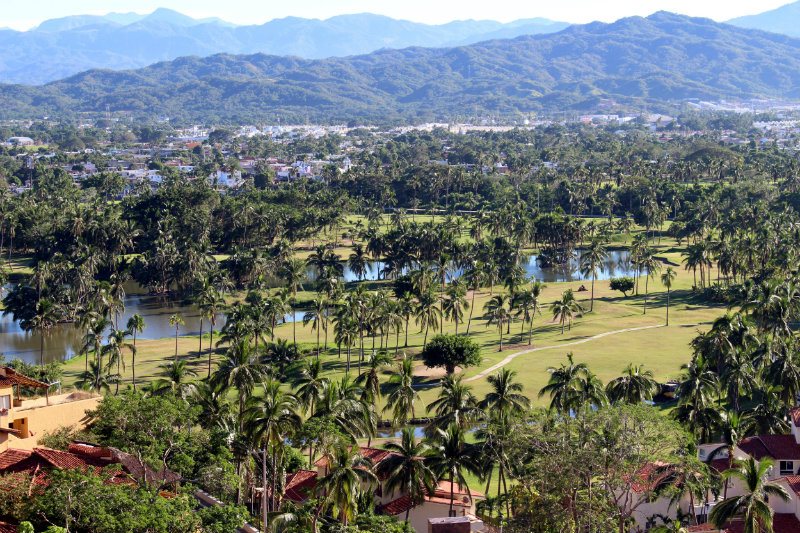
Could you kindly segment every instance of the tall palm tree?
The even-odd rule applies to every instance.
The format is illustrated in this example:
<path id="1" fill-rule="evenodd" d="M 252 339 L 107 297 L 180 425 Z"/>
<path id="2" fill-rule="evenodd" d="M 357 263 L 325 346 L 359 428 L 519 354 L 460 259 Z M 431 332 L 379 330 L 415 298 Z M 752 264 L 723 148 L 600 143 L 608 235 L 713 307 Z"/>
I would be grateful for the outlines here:
<path id="1" fill-rule="evenodd" d="M 327 336 L 327 313 L 329 304 L 325 296 L 320 294 L 312 300 L 310 309 L 303 315 L 303 325 L 306 326 L 310 323 L 312 332 L 316 331 L 316 357 L 319 358 L 320 350 L 320 333 L 324 328 Z"/>
<path id="2" fill-rule="evenodd" d="M 36 303 L 34 316 L 21 322 L 21 326 L 28 331 L 38 331 L 40 338 L 40 366 L 44 368 L 44 353 L 45 339 L 57 324 L 60 318 L 61 314 L 59 307 L 49 300 L 42 298 Z"/>
<path id="3" fill-rule="evenodd" d="M 137 333 L 141 333 L 145 328 L 145 322 L 142 316 L 138 314 L 133 314 L 128 320 L 126 326 L 128 332 L 132 335 L 133 341 L 132 359 L 131 363 L 132 373 L 132 381 L 133 389 L 136 390 L 136 381 L 135 364 Z"/>
<path id="4" fill-rule="evenodd" d="M 290 303 L 292 307 L 296 304 L 298 290 L 302 288 L 303 281 L 306 279 L 306 265 L 303 260 L 294 258 L 289 258 L 282 264 L 281 274 L 286 282 L 291 296 Z M 296 334 L 296 326 L 297 320 L 292 319 L 293 337 L 293 342 L 295 346 L 297 345 Z"/>
<path id="5" fill-rule="evenodd" d="M 661 283 L 667 290 L 666 320 L 666 326 L 669 326 L 669 316 L 670 304 L 671 290 L 674 281 L 677 275 L 674 269 L 669 265 L 661 275 Z"/>
<path id="6" fill-rule="evenodd" d="M 320 398 L 325 387 L 329 382 L 329 378 L 322 376 L 322 365 L 319 359 L 306 359 L 300 372 L 297 378 L 293 381 L 293 385 L 296 390 L 296 395 L 298 399 L 308 410 L 310 416 L 314 417 L 316 403 Z"/>
<path id="7" fill-rule="evenodd" d="M 466 296 L 466 287 L 459 280 L 455 280 L 447 286 L 445 291 L 446 297 L 442 303 L 442 309 L 445 318 L 454 322 L 456 336 L 458 333 L 458 329 L 459 323 L 463 322 L 464 315 L 469 306 Z"/>
<path id="8" fill-rule="evenodd" d="M 236 389 L 238 397 L 238 412 L 240 419 L 240 427 L 243 421 L 242 417 L 245 409 L 245 400 L 250 397 L 255 386 L 262 381 L 267 371 L 266 367 L 257 361 L 249 339 L 245 338 L 229 347 L 219 364 L 210 381 L 214 385 L 226 390 Z"/>
<path id="9" fill-rule="evenodd" d="M 201 350 L 202 352 L 202 319 L 205 318 L 209 321 L 210 338 L 209 343 L 208 368 L 208 376 L 210 377 L 212 370 L 212 356 L 214 351 L 213 346 L 214 346 L 213 339 L 217 317 L 225 306 L 225 299 L 218 289 L 209 283 L 199 296 L 197 304 L 201 312 L 200 336 Z"/>
<path id="10" fill-rule="evenodd" d="M 365 395 L 365 400 L 377 405 L 381 397 L 380 386 L 380 376 L 382 369 L 391 364 L 392 358 L 384 352 L 373 352 L 368 361 L 367 366 L 367 370 L 356 378 L 355 382 L 363 387 Z"/>
<path id="11" fill-rule="evenodd" d="M 110 368 L 116 364 L 117 368 L 117 373 L 120 377 L 116 385 L 115 395 L 119 389 L 119 382 L 122 376 L 121 369 L 125 370 L 124 351 L 130 352 L 133 358 L 135 358 L 136 348 L 133 344 L 127 342 L 126 338 L 129 334 L 127 330 L 112 330 L 108 337 L 108 341 L 102 350 L 103 354 L 107 357 L 107 368 Z"/>
<path id="12" fill-rule="evenodd" d="M 643 314 L 646 314 L 647 306 L 647 302 L 649 291 L 649 279 L 658 275 L 661 269 L 661 262 L 657 260 L 651 248 L 647 247 L 646 246 L 642 253 L 639 263 L 646 273 L 645 286 L 645 296 L 643 306 Z"/>
<path id="13" fill-rule="evenodd" d="M 526 411 L 530 406 L 530 400 L 523 393 L 524 388 L 522 384 L 514 381 L 517 372 L 504 367 L 494 375 L 489 376 L 487 380 L 491 386 L 491 390 L 486 395 L 484 399 L 480 402 L 479 407 L 486 412 L 495 411 L 506 414 L 520 414 Z"/>
<path id="14" fill-rule="evenodd" d="M 443 378 L 438 397 L 427 406 L 427 410 L 435 415 L 431 427 L 445 428 L 451 424 L 455 424 L 463 428 L 467 428 L 480 417 L 482 413 L 477 404 L 477 400 L 469 386 L 463 383 L 463 376 L 450 374 Z"/>
<path id="15" fill-rule="evenodd" d="M 413 372 L 414 366 L 412 357 L 406 355 L 399 364 L 397 372 L 389 379 L 389 393 L 386 404 L 384 408 L 384 412 L 392 412 L 392 420 L 394 427 L 402 427 L 409 421 L 409 413 L 411 419 L 415 418 L 415 409 L 414 402 L 419 399 L 419 395 L 413 384 Z"/>
<path id="16" fill-rule="evenodd" d="M 427 290 L 418 295 L 415 311 L 416 323 L 420 328 L 420 332 L 424 331 L 423 350 L 427 344 L 427 341 L 429 329 L 437 329 L 442 318 L 441 308 L 436 305 L 438 300 L 434 289 L 431 285 Z"/>
<path id="17" fill-rule="evenodd" d="M 428 457 L 428 464 L 431 470 L 440 478 L 447 478 L 450 483 L 450 499 L 449 514 L 452 515 L 455 498 L 455 485 L 457 484 L 469 495 L 469 488 L 466 474 L 470 473 L 480 477 L 482 470 L 479 460 L 479 449 L 466 441 L 464 430 L 456 424 L 452 424 L 445 429 L 437 428 L 433 441 L 431 453 Z"/>
<path id="18" fill-rule="evenodd" d="M 570 330 L 572 322 L 575 317 L 581 316 L 583 309 L 575 298 L 571 289 L 567 289 L 562 293 L 562 297 L 551 304 L 550 308 L 555 321 L 559 322 L 561 326 L 561 334 L 564 334 L 565 325 L 568 325 Z"/>
<path id="19" fill-rule="evenodd" d="M 469 334 L 475 303 L 475 297 L 482 283 L 485 279 L 485 275 L 483 269 L 483 265 L 478 262 L 472 262 L 467 269 L 464 275 L 469 289 L 472 293 L 471 300 L 469 317 L 468 317 L 466 334 Z"/>
<path id="20" fill-rule="evenodd" d="M 377 483 L 377 479 L 372 469 L 373 465 L 371 460 L 361 454 L 358 447 L 339 446 L 326 455 L 327 463 L 327 473 L 318 481 L 317 490 L 323 505 L 330 506 L 332 515 L 346 525 L 356 516 L 358 496 L 363 488 Z"/>
<path id="21" fill-rule="evenodd" d="M 183 318 L 179 313 L 175 313 L 169 317 L 169 324 L 175 328 L 175 347 L 174 358 L 177 362 L 178 354 L 178 340 L 179 330 L 180 326 L 185 325 L 185 322 Z"/>
<path id="22" fill-rule="evenodd" d="M 649 370 L 645 370 L 643 365 L 634 365 L 630 362 L 623 372 L 623 375 L 608 382 L 606 390 L 609 400 L 613 403 L 639 404 L 645 401 L 650 401 L 658 390 L 659 385 L 654 378 L 653 372 Z"/>
<path id="23" fill-rule="evenodd" d="M 774 466 L 774 462 L 771 458 L 765 457 L 758 461 L 749 456 L 746 460 L 738 462 L 734 468 L 728 470 L 722 473 L 725 479 L 735 478 L 743 484 L 746 492 L 740 496 L 728 498 L 717 504 L 709 515 L 710 522 L 720 529 L 724 529 L 730 520 L 736 517 L 742 517 L 744 524 L 744 533 L 773 533 L 773 521 L 774 511 L 768 502 L 768 498 L 775 498 L 785 502 L 789 501 L 789 495 L 781 484 L 768 480 L 770 471 Z"/>
<path id="24" fill-rule="evenodd" d="M 279 382 L 269 380 L 263 384 L 263 394 L 249 398 L 244 415 L 246 420 L 246 431 L 254 440 L 261 443 L 261 463 L 262 485 L 264 491 L 262 495 L 262 515 L 264 531 L 268 530 L 268 514 L 277 510 L 278 474 L 278 460 L 285 447 L 284 441 L 288 435 L 297 430 L 301 424 L 301 419 L 297 412 L 297 399 L 291 394 L 283 391 Z M 267 457 L 271 452 L 271 478 L 268 484 Z"/>
<path id="25" fill-rule="evenodd" d="M 580 270 L 582 275 L 587 276 L 591 275 L 592 282 L 591 287 L 590 312 L 593 312 L 594 288 L 598 269 L 607 256 L 606 247 L 599 239 L 593 239 L 585 250 L 580 254 Z"/>
<path id="26" fill-rule="evenodd" d="M 500 340 L 499 351 L 503 351 L 503 337 L 505 326 L 510 324 L 511 317 L 510 300 L 506 295 L 498 294 L 491 297 L 484 306 L 484 310 L 488 316 L 487 324 L 495 324 L 499 330 Z"/>
<path id="27" fill-rule="evenodd" d="M 413 428 L 405 427 L 402 431 L 400 443 L 390 442 L 383 447 L 392 453 L 375 466 L 378 476 L 386 480 L 386 489 L 391 493 L 397 492 L 409 498 L 412 504 L 406 510 L 405 521 L 408 522 L 411 508 L 422 503 L 425 497 L 433 494 L 437 480 L 436 476 L 429 466 L 426 456 L 430 450 L 427 444 L 416 440 Z"/>
<path id="28" fill-rule="evenodd" d="M 348 259 L 348 267 L 352 273 L 356 275 L 359 281 L 362 281 L 367 271 L 368 256 L 364 249 L 363 245 L 357 244 L 353 247 L 353 251 Z"/>

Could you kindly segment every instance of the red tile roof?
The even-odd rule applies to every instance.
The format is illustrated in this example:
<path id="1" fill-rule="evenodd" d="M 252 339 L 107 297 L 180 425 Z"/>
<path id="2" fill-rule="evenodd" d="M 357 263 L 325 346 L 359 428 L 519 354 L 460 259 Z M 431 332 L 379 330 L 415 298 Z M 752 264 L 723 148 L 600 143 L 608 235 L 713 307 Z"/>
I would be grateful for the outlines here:
<path id="1" fill-rule="evenodd" d="M 391 516 L 395 516 L 406 513 L 410 509 L 415 507 L 410 497 L 406 496 L 402 496 L 382 506 L 381 511 L 384 514 Z"/>
<path id="2" fill-rule="evenodd" d="M 800 407 L 795 407 L 789 411 L 789 415 L 792 421 L 796 427 L 800 427 Z"/>
<path id="3" fill-rule="evenodd" d="M 317 480 L 317 472 L 308 470 L 301 470 L 287 475 L 284 492 L 287 499 L 299 503 L 305 501 L 316 486 Z"/>
<path id="4" fill-rule="evenodd" d="M 29 388 L 49 388 L 48 384 L 27 377 L 8 367 L 0 367 L 0 387 L 7 387 L 15 385 L 18 385 Z"/>
<path id="5" fill-rule="evenodd" d="M 785 480 L 792 491 L 793 491 L 800 496 L 800 476 L 795 475 L 791 476 L 786 476 L 779 479 Z"/>
<path id="6" fill-rule="evenodd" d="M 800 533 L 800 523 L 794 514 L 775 513 L 773 520 L 773 528 L 776 533 Z M 710 524 L 705 524 L 689 527 L 687 530 L 693 533 L 708 532 L 715 532 L 720 531 L 724 533 L 743 533 L 744 529 L 744 523 L 740 520 L 734 520 L 728 524 L 726 528 L 721 530 Z"/>
<path id="7" fill-rule="evenodd" d="M 793 435 L 758 435 L 760 436 L 749 437 L 743 440 L 738 447 L 758 461 L 764 457 L 770 457 L 776 460 L 800 460 L 800 445 L 797 444 Z"/>
<path id="8" fill-rule="evenodd" d="M 22 450 L 12 449 L 8 449 L 0 454 L 0 473 L 10 469 L 31 456 L 31 452 Z"/>
<path id="9" fill-rule="evenodd" d="M 18 530 L 16 526 L 0 521 L 0 533 L 17 533 Z"/>
<path id="10" fill-rule="evenodd" d="M 83 457 L 72 453 L 46 448 L 35 448 L 33 453 L 42 458 L 54 468 L 63 469 L 76 469 L 87 470 L 92 469 L 98 472 L 109 463 L 89 457 Z"/>

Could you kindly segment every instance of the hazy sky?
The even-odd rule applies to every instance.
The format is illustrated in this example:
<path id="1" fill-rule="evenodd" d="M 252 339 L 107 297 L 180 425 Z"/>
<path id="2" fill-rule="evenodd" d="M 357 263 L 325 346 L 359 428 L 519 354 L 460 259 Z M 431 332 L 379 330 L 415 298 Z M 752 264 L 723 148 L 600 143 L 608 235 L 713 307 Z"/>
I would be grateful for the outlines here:
<path id="1" fill-rule="evenodd" d="M 629 15 L 648 15 L 660 9 L 695 16 L 703 16 L 722 21 L 738 16 L 757 13 L 786 4 L 789 0 L 507 0 L 231 0 L 30 0 L 21 1 L 0 0 L 0 27 L 27 29 L 46 19 L 78 14 L 104 14 L 111 11 L 147 13 L 158 7 L 168 7 L 195 17 L 215 16 L 240 24 L 259 24 L 275 18 L 290 16 L 325 18 L 339 14 L 369 12 L 426 23 L 440 23 L 458 19 L 488 19 L 507 21 L 520 18 L 543 17 L 577 23 L 589 22 L 594 20 L 611 21 Z"/>

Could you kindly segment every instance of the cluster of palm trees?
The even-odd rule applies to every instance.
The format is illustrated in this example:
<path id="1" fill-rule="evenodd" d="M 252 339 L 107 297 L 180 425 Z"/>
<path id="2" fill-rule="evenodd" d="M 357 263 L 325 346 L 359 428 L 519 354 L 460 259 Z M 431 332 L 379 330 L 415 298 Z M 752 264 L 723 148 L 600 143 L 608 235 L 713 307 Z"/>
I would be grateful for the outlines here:
<path id="1" fill-rule="evenodd" d="M 165 367 L 164 378 L 149 386 L 146 393 L 170 392 L 201 407 L 203 425 L 229 431 L 242 479 L 248 480 L 251 495 L 256 484 L 261 484 L 261 514 L 267 528 L 274 517 L 291 513 L 295 519 L 300 510 L 283 501 L 282 492 L 289 442 L 301 442 L 308 453 L 308 464 L 325 464 L 325 475 L 318 480 L 315 496 L 305 514 L 313 531 L 320 520 L 333 519 L 346 523 L 354 519 L 359 499 L 372 494 L 379 475 L 386 480 L 386 489 L 406 495 L 419 504 L 441 479 L 450 481 L 455 500 L 455 484 L 468 488 L 468 474 L 476 475 L 488 483 L 498 475 L 498 497 L 507 493 L 509 469 L 498 432 L 508 428 L 510 418 L 524 415 L 530 404 L 513 372 L 505 369 L 489 378 L 490 392 L 480 402 L 459 376 L 445 377 L 437 397 L 426 409 L 432 416 L 425 425 L 426 438 L 420 441 L 408 423 L 413 420 L 420 400 L 413 376 L 413 358 L 404 355 L 399 359 L 379 350 L 366 361 L 363 371 L 354 380 L 347 374 L 337 380 L 325 375 L 321 360 L 310 355 L 292 363 L 285 375 L 268 354 L 270 345 L 257 351 L 249 337 L 229 346 L 211 377 L 187 386 L 186 376 L 192 373 L 183 360 Z M 388 415 L 391 427 L 403 429 L 400 440 L 386 447 L 393 452 L 385 462 L 372 465 L 360 452 L 356 440 L 375 438 L 382 412 Z M 305 426 L 329 428 L 302 437 Z M 280 382 L 287 379 L 292 383 L 291 393 Z M 476 431 L 477 443 L 466 435 Z M 234 404 L 228 404 L 227 397 L 234 395 Z"/>

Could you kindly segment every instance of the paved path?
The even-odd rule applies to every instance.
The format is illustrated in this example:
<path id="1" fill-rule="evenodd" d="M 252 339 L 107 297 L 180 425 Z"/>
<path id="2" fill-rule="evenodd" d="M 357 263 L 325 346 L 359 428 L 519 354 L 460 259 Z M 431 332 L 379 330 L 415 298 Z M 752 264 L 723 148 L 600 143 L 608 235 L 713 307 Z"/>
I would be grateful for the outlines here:
<path id="1" fill-rule="evenodd" d="M 539 351 L 568 347 L 585 343 L 601 338 L 609 336 L 628 332 L 660 328 L 666 326 L 662 325 L 643 326 L 606 332 L 579 340 L 561 344 L 533 348 L 517 352 L 510 355 L 498 363 L 488 368 L 476 375 L 464 380 L 464 382 L 470 382 L 482 379 L 508 364 L 518 357 L 531 353 Z"/>

